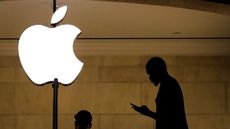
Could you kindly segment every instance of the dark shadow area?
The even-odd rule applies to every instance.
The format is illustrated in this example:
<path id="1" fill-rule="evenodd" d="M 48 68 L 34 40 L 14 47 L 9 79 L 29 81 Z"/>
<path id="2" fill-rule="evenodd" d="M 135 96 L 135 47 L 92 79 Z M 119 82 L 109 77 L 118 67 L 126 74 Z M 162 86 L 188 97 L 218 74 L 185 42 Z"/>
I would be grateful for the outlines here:
<path id="1" fill-rule="evenodd" d="M 230 1 L 228 0 L 203 0 L 206 1 L 213 2 L 217 3 L 230 5 Z"/>
<path id="2" fill-rule="evenodd" d="M 176 79 L 169 75 L 167 69 L 165 61 L 162 58 L 158 57 L 153 57 L 147 62 L 146 67 L 146 71 L 149 76 L 150 81 L 156 86 L 160 85 L 157 97 L 155 100 L 156 106 L 156 112 L 151 111 L 146 105 L 137 106 L 137 105 L 131 103 L 133 109 L 141 114 L 152 118 L 155 119 L 156 123 L 156 129 L 188 129 L 188 127 L 185 113 L 183 96 L 182 91 Z"/>
<path id="3" fill-rule="evenodd" d="M 76 114 L 74 115 L 75 121 L 75 129 L 90 129 L 92 126 L 92 116 L 90 112 L 86 110 L 82 110 L 80 111 Z"/>

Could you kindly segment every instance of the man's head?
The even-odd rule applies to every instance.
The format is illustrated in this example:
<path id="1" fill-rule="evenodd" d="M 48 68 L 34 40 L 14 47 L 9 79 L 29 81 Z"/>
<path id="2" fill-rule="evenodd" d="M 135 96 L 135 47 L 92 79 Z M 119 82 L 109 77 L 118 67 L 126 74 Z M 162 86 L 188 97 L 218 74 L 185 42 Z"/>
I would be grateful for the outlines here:
<path id="1" fill-rule="evenodd" d="M 162 58 L 158 57 L 154 57 L 152 58 L 147 62 L 146 67 L 146 71 L 149 76 L 149 78 L 154 84 L 155 85 L 157 86 L 162 80 L 164 77 L 168 75 L 166 64 L 164 60 Z"/>
<path id="2" fill-rule="evenodd" d="M 74 119 L 75 117 L 75 129 L 90 129 L 92 125 L 92 117 L 90 112 L 85 110 L 83 110 L 79 111 L 76 115 L 75 113 Z"/>

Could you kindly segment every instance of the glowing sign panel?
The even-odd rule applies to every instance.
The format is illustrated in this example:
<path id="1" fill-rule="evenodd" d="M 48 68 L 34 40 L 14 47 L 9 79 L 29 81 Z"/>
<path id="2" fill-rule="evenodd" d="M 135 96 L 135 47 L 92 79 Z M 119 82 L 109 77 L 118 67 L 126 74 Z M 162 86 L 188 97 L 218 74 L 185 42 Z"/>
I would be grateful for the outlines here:
<path id="1" fill-rule="evenodd" d="M 20 61 L 25 71 L 28 76 L 34 83 L 38 84 L 42 84 L 53 81 L 55 77 L 58 78 L 59 82 L 63 84 L 69 84 L 74 81 L 80 72 L 84 64 L 75 56 L 73 49 L 73 44 L 75 39 L 77 35 L 79 35 L 81 31 L 77 27 L 68 24 L 64 24 L 53 28 L 49 28 L 45 26 L 41 25 L 35 25 L 28 28 L 23 32 L 19 40 L 18 49 Z M 67 6 L 63 6 L 54 13 L 52 18 L 51 23 L 54 24 L 60 21 L 64 17 L 67 10 Z"/>

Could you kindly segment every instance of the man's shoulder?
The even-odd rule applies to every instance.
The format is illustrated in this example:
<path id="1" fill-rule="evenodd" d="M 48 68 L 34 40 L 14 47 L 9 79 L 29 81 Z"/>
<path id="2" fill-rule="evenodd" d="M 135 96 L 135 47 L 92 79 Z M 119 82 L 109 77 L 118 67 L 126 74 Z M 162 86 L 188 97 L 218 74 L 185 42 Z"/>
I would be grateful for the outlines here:
<path id="1" fill-rule="evenodd" d="M 177 83 L 178 85 L 178 81 L 173 77 L 169 75 L 167 79 L 167 82 L 170 83 Z"/>
<path id="2" fill-rule="evenodd" d="M 171 88 L 175 89 L 176 87 L 176 89 L 179 88 L 180 88 L 180 86 L 177 80 L 173 77 L 169 75 L 167 79 L 164 83 L 164 85 L 167 85 Z"/>

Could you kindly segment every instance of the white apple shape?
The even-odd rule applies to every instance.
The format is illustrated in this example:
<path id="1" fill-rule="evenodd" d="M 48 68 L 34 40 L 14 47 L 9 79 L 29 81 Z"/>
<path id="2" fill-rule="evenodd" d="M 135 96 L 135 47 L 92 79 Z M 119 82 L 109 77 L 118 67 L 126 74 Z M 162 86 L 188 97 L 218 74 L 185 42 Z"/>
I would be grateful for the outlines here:
<path id="1" fill-rule="evenodd" d="M 39 85 L 44 83 L 51 82 L 56 78 L 58 79 L 59 83 L 67 85 L 73 82 L 76 78 L 80 72 L 84 64 L 74 55 L 73 45 L 75 38 L 79 35 L 81 31 L 77 27 L 68 24 L 64 24 L 53 28 L 49 28 L 45 26 L 41 25 L 34 25 L 26 29 L 21 35 L 19 40 L 18 49 L 20 61 L 24 70 L 30 79 L 35 83 Z M 62 17 L 59 16 L 59 20 L 55 20 L 52 24 L 61 20 L 65 15 L 59 14 L 64 16 Z M 54 14 L 57 12 L 58 14 L 58 9 Z"/>

